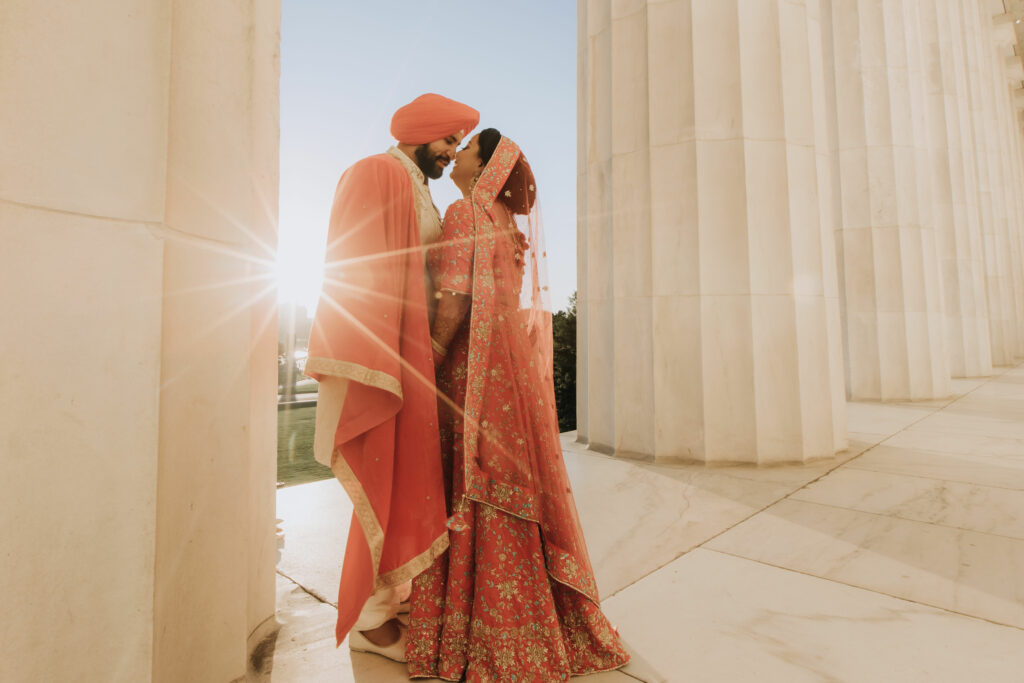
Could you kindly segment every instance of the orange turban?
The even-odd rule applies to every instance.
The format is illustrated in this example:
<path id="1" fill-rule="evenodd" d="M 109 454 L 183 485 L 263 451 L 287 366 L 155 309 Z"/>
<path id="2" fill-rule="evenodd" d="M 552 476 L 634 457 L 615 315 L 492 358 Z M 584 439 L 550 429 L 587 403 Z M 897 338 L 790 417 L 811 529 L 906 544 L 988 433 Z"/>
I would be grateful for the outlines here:
<path id="1" fill-rule="evenodd" d="M 398 109 L 392 117 L 390 128 L 391 135 L 401 143 L 416 145 L 429 143 L 460 132 L 465 135 L 478 125 L 480 115 L 477 110 L 469 106 L 437 94 L 429 93 L 418 97 L 408 104 Z"/>

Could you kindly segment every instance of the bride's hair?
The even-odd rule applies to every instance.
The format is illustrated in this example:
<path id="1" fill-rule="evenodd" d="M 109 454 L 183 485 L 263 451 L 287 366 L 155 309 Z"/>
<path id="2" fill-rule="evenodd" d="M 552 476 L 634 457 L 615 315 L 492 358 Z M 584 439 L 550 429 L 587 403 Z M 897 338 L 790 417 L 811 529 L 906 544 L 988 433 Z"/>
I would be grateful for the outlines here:
<path id="1" fill-rule="evenodd" d="M 535 180 L 532 170 L 524 155 L 521 153 L 509 176 L 499 192 L 497 199 L 503 203 L 515 214 L 528 215 L 536 200 L 536 193 Z M 499 130 L 492 128 L 488 128 L 481 131 L 478 138 L 478 154 L 485 167 L 488 164 L 502 137 Z"/>
<path id="2" fill-rule="evenodd" d="M 478 138 L 478 152 L 483 165 L 486 166 L 489 162 L 501 138 L 501 132 L 494 128 L 488 128 L 481 131 Z"/>

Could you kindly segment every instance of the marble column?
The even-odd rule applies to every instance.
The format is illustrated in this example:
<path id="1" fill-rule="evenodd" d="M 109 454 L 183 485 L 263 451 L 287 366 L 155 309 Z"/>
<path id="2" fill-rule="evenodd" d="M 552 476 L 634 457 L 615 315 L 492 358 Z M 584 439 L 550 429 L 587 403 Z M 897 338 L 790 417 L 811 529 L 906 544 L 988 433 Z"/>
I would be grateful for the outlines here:
<path id="1" fill-rule="evenodd" d="M 198 0 L 99 0 L 94 2 L 7 0 L 0 5 L 0 99 L 9 104 L 0 115 L 0 230 L 4 245 L 0 289 L 5 334 L 0 336 L 0 488 L 0 510 L 6 523 L 0 581 L 8 588 L 0 630 L 5 653 L 0 679 L 14 681 L 231 681 L 246 676 L 249 637 L 274 624 L 275 378 L 275 297 L 271 276 L 276 234 L 279 4 L 275 3 L 211 3 Z"/>
<path id="2" fill-rule="evenodd" d="M 990 375 L 992 369 L 985 283 L 985 269 L 975 194 L 973 170 L 967 167 L 973 152 L 973 136 L 970 129 L 962 50 L 957 50 L 958 40 L 953 39 L 960 22 L 954 17 L 952 4 L 946 0 L 935 0 L 923 7 L 918 16 L 923 40 L 928 92 L 929 156 L 933 174 L 933 204 L 944 295 L 946 343 L 952 377 L 970 377 Z"/>
<path id="3" fill-rule="evenodd" d="M 1020 107 L 1024 104 L 1019 97 L 1021 81 L 1015 79 L 1007 84 L 1007 116 L 1004 124 L 1005 130 L 1005 138 L 1008 143 L 1008 163 L 1011 169 L 1011 197 L 1015 200 L 1017 221 L 1011 228 L 1011 239 L 1021 254 L 1021 261 L 1024 262 L 1024 190 L 1024 163 L 1022 163 L 1022 147 L 1024 143 L 1020 121 Z M 1017 321 L 1019 341 L 1024 341 L 1024 315 Z M 1016 54 L 1015 59 L 1020 60 Z M 1024 295 L 1020 298 L 1024 301 Z"/>
<path id="4" fill-rule="evenodd" d="M 1021 224 L 1024 219 L 1021 209 L 1021 187 L 1018 175 L 1019 164 L 1015 163 L 1013 140 L 1013 111 L 1010 89 L 1011 82 L 1019 85 L 1024 75 L 1020 58 L 1014 55 L 1015 34 L 1012 30 L 1012 17 L 1003 14 L 993 17 L 983 10 L 980 17 L 983 29 L 989 36 L 990 81 L 996 119 L 995 134 L 997 161 L 1001 179 L 1000 196 L 1005 207 L 1006 221 L 1003 233 L 1008 256 L 1014 305 L 1013 312 L 1016 342 L 1012 350 L 1015 359 L 1024 358 L 1024 254 L 1021 247 Z"/>
<path id="5" fill-rule="evenodd" d="M 845 444 L 835 268 L 819 195 L 819 153 L 813 92 L 817 3 L 782 1 L 580 1 L 580 151 L 579 156 L 580 330 L 580 440 L 617 455 L 716 462 L 797 462 L 830 456 Z"/>
<path id="6" fill-rule="evenodd" d="M 931 220 L 926 141 L 921 136 L 920 61 L 907 53 L 907 4 L 900 0 L 835 0 L 833 4 L 839 149 L 843 218 L 841 243 L 848 352 L 848 390 L 854 399 L 932 399 L 947 396 L 950 391 L 938 257 Z"/>
<path id="7" fill-rule="evenodd" d="M 831 386 L 833 406 L 842 405 L 846 399 L 845 369 L 846 365 L 842 298 L 840 292 L 839 263 L 836 245 L 842 222 L 840 171 L 838 163 L 838 119 L 834 77 L 835 65 L 834 38 L 831 0 L 809 0 L 806 5 L 807 13 L 808 44 L 810 51 L 812 109 L 813 113 L 819 213 L 821 224 L 822 282 L 825 299 L 827 346 L 832 377 L 843 377 L 843 381 L 832 381 Z M 833 410 L 833 434 L 836 438 L 835 446 L 837 450 L 844 447 L 847 430 L 846 410 Z"/>
<path id="8" fill-rule="evenodd" d="M 978 176 L 979 202 L 986 270 L 986 281 L 993 365 L 1007 365 L 1012 363 L 1017 340 L 1014 297 L 1011 268 L 1007 246 L 1006 214 L 997 162 L 999 152 L 995 138 L 996 119 L 992 94 L 991 62 L 989 58 L 994 48 L 989 36 L 982 29 L 979 3 L 964 0 L 957 3 L 961 18 L 961 36 L 964 42 L 968 74 Z"/>
<path id="9" fill-rule="evenodd" d="M 936 6 L 940 27 L 949 27 L 943 35 L 944 57 L 952 64 L 957 102 L 956 112 L 959 123 L 959 155 L 962 162 L 963 180 L 961 185 L 954 185 L 953 190 L 955 197 L 963 195 L 967 221 L 967 234 L 960 233 L 961 237 L 966 239 L 972 256 L 970 269 L 975 279 L 975 314 L 978 325 L 985 329 L 978 332 L 979 339 L 988 349 L 978 349 L 983 362 L 978 366 L 981 373 L 992 366 L 992 346 L 987 275 L 987 257 L 985 251 L 981 191 L 979 178 L 981 157 L 978 139 L 975 131 L 974 96 L 972 76 L 968 61 L 969 43 L 966 39 L 962 1 L 948 3 L 938 2 Z"/>

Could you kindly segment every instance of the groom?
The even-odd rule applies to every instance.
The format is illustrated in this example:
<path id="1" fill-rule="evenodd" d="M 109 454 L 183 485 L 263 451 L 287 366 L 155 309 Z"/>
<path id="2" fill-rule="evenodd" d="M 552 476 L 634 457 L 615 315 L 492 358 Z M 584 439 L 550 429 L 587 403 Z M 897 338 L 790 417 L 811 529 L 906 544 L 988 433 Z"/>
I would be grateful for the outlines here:
<path id="1" fill-rule="evenodd" d="M 349 634 L 351 649 L 374 652 L 404 662 L 404 626 L 396 619 L 400 603 L 408 594 L 408 582 L 447 548 L 446 512 L 438 433 L 430 327 L 435 292 L 425 274 L 423 249 L 441 236 L 441 218 L 430 196 L 427 179 L 437 179 L 454 157 L 458 143 L 479 123 L 477 110 L 437 94 L 424 94 L 396 111 L 389 130 L 398 143 L 386 152 L 358 161 L 342 175 L 335 194 L 329 226 L 324 284 L 311 331 L 306 373 L 320 382 L 314 446 L 315 459 L 331 468 L 355 506 L 342 571 L 336 632 L 338 645 Z"/>

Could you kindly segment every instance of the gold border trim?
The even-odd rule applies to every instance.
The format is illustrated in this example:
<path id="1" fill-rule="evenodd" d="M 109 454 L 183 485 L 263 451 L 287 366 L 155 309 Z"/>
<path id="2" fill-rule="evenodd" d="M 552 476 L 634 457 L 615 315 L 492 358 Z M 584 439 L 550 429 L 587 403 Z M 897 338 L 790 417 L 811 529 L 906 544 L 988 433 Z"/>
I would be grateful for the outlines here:
<path id="1" fill-rule="evenodd" d="M 535 524 L 540 528 L 540 520 L 525 516 L 507 509 L 491 501 L 481 499 L 471 495 L 465 495 L 463 499 L 472 501 L 482 505 L 486 505 L 494 509 L 500 510 L 508 515 L 527 522 Z"/>
<path id="2" fill-rule="evenodd" d="M 430 566 L 434 560 L 449 548 L 449 538 L 447 529 L 431 543 L 425 551 L 408 562 L 382 575 L 378 575 L 383 551 L 384 533 L 379 521 L 360 483 L 338 449 L 335 449 L 332 459 L 332 470 L 353 502 L 354 510 L 368 542 L 375 579 L 374 590 L 395 586 L 410 580 Z"/>
<path id="3" fill-rule="evenodd" d="M 375 582 L 375 589 L 395 586 L 410 580 L 425 570 L 442 554 L 449 548 L 449 538 L 447 530 L 432 542 L 428 549 L 405 564 L 383 575 L 378 576 Z"/>
<path id="4" fill-rule="evenodd" d="M 371 369 L 355 363 L 320 357 L 309 357 L 306 362 L 305 371 L 344 378 L 372 387 L 381 389 L 403 398 L 402 390 L 400 381 L 391 375 L 381 371 Z"/>
<path id="5" fill-rule="evenodd" d="M 355 513 L 364 531 L 369 547 L 374 576 L 379 568 L 383 550 L 384 532 L 368 498 L 365 493 L 362 486 L 338 449 L 333 452 L 331 469 L 346 491 L 353 503 Z"/>

